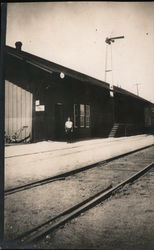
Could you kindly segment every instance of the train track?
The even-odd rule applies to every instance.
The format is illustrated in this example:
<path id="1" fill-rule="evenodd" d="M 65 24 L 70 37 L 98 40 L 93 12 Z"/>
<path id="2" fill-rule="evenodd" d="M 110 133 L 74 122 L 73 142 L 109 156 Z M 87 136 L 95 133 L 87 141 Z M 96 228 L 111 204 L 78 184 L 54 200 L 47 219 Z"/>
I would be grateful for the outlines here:
<path id="1" fill-rule="evenodd" d="M 12 242 L 9 243 L 12 248 L 18 248 L 22 249 L 22 248 L 26 249 L 31 248 L 32 244 L 46 235 L 52 232 L 56 229 L 65 224 L 65 223 L 78 216 L 82 213 L 86 211 L 109 198 L 109 197 L 114 195 L 117 191 L 125 186 L 125 185 L 133 182 L 139 178 L 154 167 L 154 162 L 152 162 L 145 167 L 140 170 L 123 181 L 113 187 L 111 185 L 92 196 L 88 198 L 74 206 L 68 209 L 51 219 L 39 226 L 21 235 Z"/>
<path id="2" fill-rule="evenodd" d="M 147 157 L 141 162 L 140 157 L 142 155 L 142 149 L 133 151 L 134 155 L 132 152 L 127 153 L 128 157 L 121 157 L 123 156 L 114 157 L 119 161 L 113 161 L 110 159 L 108 164 L 104 162 L 103 167 L 101 171 L 104 169 L 101 179 L 107 169 L 111 169 L 116 172 L 117 171 L 116 175 L 121 173 L 117 170 L 124 172 L 125 171 L 124 175 L 122 175 L 123 179 L 119 179 L 120 183 L 115 182 L 114 185 L 109 185 L 104 189 L 100 189 L 92 193 L 94 194 L 81 202 L 81 201 L 74 206 L 70 206 L 70 208 L 62 212 L 59 211 L 59 214 L 42 224 L 22 234 L 10 243 L 9 243 L 12 249 L 15 243 L 15 248 L 24 247 L 31 248 L 29 244 L 33 243 L 37 240 L 43 237 L 50 232 L 51 232 L 75 217 L 87 210 L 93 207 L 99 203 L 105 200 L 111 196 L 118 190 L 128 183 L 132 182 L 144 174 L 151 169 L 153 170 L 154 162 L 150 163 L 153 159 L 153 148 L 146 150 L 147 146 L 144 152 L 148 152 L 146 154 Z M 120 162 L 126 163 L 124 160 L 131 161 L 131 164 L 126 167 L 125 165 L 121 167 L 116 163 L 120 164 Z M 88 170 L 82 177 L 82 181 L 86 181 L 84 177 L 90 175 Z M 125 175 L 126 178 L 126 171 L 128 171 L 127 178 L 132 171 L 133 175 L 123 181 Z M 131 159 L 136 159 L 132 165 Z M 134 165 L 138 160 L 138 163 L 134 169 Z M 97 164 L 98 166 L 98 170 L 100 166 Z M 74 178 L 80 178 L 75 176 Z M 141 152 L 137 153 L 138 151 L 141 151 Z M 118 158 L 123 158 L 119 160 Z M 91 170 L 94 171 L 96 170 Z"/>
<path id="3" fill-rule="evenodd" d="M 16 187 L 15 187 L 5 190 L 5 196 L 6 196 L 19 192 L 34 188 L 39 186 L 51 183 L 51 182 L 63 180 L 67 177 L 71 176 L 76 174 L 87 170 L 95 167 L 99 164 L 104 165 L 102 164 L 106 164 L 114 160 L 118 159 L 136 152 L 138 152 L 145 149 L 153 146 L 153 144 L 151 145 L 125 153 L 111 158 L 104 161 L 99 162 L 89 165 L 73 170 L 60 174 L 44 179 L 40 180 L 30 183 Z"/>

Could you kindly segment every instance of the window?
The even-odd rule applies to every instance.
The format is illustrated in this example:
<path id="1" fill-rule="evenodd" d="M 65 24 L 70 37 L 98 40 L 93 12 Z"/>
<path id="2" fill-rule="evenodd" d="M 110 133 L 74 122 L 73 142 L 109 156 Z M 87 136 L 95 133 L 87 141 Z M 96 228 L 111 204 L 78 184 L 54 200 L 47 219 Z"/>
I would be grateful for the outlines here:
<path id="1" fill-rule="evenodd" d="M 85 105 L 84 104 L 80 104 L 80 127 L 84 127 L 85 115 Z"/>
<path id="2" fill-rule="evenodd" d="M 86 128 L 89 128 L 90 126 L 90 105 L 86 105 L 86 116 L 85 114 L 86 120 Z"/>
<path id="3" fill-rule="evenodd" d="M 74 127 L 77 128 L 78 127 L 77 124 L 78 111 L 78 107 L 77 104 L 74 104 Z"/>
<path id="4" fill-rule="evenodd" d="M 73 111 L 74 117 L 74 128 L 78 128 L 76 127 L 80 126 L 80 128 L 90 128 L 90 105 L 86 104 L 74 104 L 73 109 L 74 113 Z M 79 123 L 80 121 L 80 125 Z"/>

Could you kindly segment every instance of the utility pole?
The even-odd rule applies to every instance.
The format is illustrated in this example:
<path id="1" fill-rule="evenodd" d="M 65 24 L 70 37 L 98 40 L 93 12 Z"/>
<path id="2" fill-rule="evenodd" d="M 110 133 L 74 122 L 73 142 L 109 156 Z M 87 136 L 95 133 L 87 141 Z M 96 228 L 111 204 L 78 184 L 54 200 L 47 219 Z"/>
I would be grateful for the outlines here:
<path id="1" fill-rule="evenodd" d="M 110 69 L 106 68 L 108 67 L 107 63 L 108 65 L 108 49 L 109 45 L 110 45 L 114 42 L 116 42 L 114 41 L 118 39 L 122 39 L 125 37 L 123 36 L 116 36 L 118 37 L 113 37 L 109 38 L 107 37 L 105 41 L 107 44 L 106 49 L 105 64 L 105 83 L 107 79 L 106 80 L 106 75 L 107 73 L 112 71 L 112 69 Z M 111 68 L 112 68 L 112 52 L 111 54 Z M 113 82 L 113 79 L 112 80 Z"/>
<path id="2" fill-rule="evenodd" d="M 110 96 L 112 97 L 114 96 L 113 81 L 113 71 L 112 67 L 113 69 L 112 64 L 112 43 L 116 41 L 115 40 L 119 39 L 123 39 L 125 37 L 123 36 L 116 36 L 118 37 L 113 37 L 109 38 L 107 37 L 105 41 L 106 43 L 106 49 L 105 64 L 105 83 L 107 79 L 106 80 L 107 73 L 111 71 L 112 73 L 112 82 L 110 86 Z M 115 111 L 114 112 L 115 108 L 115 105 L 114 98 L 111 99 L 112 107 L 112 115 L 113 113 L 112 120 L 113 124 L 114 124 L 116 120 Z M 108 48 L 110 48 L 111 52 L 110 50 L 111 54 L 111 69 L 108 69 Z"/>
<path id="3" fill-rule="evenodd" d="M 143 84 L 140 83 L 137 83 L 133 85 L 136 85 L 137 89 L 137 94 L 139 97 L 139 87 L 138 86 Z"/>

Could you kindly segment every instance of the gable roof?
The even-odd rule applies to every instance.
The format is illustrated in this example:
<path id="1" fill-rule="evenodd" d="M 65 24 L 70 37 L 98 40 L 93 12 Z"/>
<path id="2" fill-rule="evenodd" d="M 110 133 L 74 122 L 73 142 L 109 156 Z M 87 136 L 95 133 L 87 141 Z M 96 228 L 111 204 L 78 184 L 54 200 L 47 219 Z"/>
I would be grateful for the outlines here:
<path id="1" fill-rule="evenodd" d="M 110 88 L 110 85 L 107 83 L 92 77 L 87 75 L 71 69 L 55 63 L 39 57 L 37 56 L 24 51 L 19 51 L 16 49 L 12 47 L 8 46 L 6 46 L 6 53 L 11 56 L 15 57 L 20 60 L 22 60 L 27 63 L 45 71 L 49 73 L 51 73 L 55 72 L 60 74 L 62 72 L 67 76 L 71 77 L 84 82 L 102 87 L 108 89 Z"/>
<path id="2" fill-rule="evenodd" d="M 109 90 L 110 88 L 110 84 L 92 77 L 87 75 L 71 69 L 58 64 L 42 58 L 24 51 L 19 51 L 15 48 L 8 46 L 6 46 L 6 52 L 7 54 L 16 58 L 19 60 L 21 60 L 42 70 L 52 74 L 54 72 L 59 73 L 59 75 L 62 71 L 65 75 L 83 82 L 101 87 L 105 88 Z M 133 97 L 141 101 L 152 104 L 151 102 L 126 90 L 118 87 L 117 86 L 113 86 L 113 90 L 110 90 L 116 93 L 121 93 L 121 94 Z"/>
<path id="3" fill-rule="evenodd" d="M 133 93 L 126 90 L 118 87 L 116 86 L 113 87 L 114 93 L 118 93 L 129 96 L 134 97 L 134 98 L 139 100 L 142 101 L 149 103 L 151 103 L 151 102 L 137 95 L 133 94 Z"/>

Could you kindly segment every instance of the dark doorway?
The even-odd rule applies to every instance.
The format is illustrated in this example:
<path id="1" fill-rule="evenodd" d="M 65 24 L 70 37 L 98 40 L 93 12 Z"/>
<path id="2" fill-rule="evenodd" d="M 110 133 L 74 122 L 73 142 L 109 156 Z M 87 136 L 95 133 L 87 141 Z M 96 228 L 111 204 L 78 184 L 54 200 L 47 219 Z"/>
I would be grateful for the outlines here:
<path id="1" fill-rule="evenodd" d="M 63 104 L 61 103 L 57 103 L 55 106 L 55 135 L 57 140 L 64 140 L 64 111 Z"/>
<path id="2" fill-rule="evenodd" d="M 35 118 L 33 122 L 34 129 L 33 134 L 34 132 L 34 141 L 42 141 L 46 139 L 46 133 L 45 135 L 46 130 L 44 120 L 45 120 L 45 116 L 44 112 L 35 112 Z"/>

